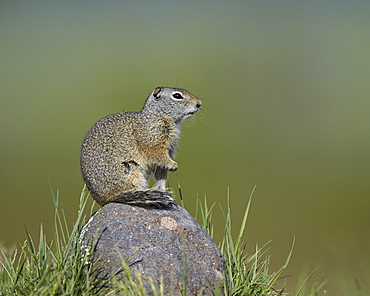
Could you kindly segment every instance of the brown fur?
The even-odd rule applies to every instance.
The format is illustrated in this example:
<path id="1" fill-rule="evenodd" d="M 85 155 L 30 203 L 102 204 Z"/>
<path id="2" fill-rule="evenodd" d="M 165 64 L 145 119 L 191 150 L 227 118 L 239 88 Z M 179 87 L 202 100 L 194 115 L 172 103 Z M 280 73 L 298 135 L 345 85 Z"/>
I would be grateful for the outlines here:
<path id="1" fill-rule="evenodd" d="M 140 112 L 124 112 L 107 116 L 99 121 L 89 130 L 84 139 L 81 150 L 80 160 L 82 176 L 94 199 L 101 205 L 111 202 L 133 203 L 133 201 L 149 203 L 147 192 L 155 192 L 152 202 L 160 201 L 171 199 L 168 195 L 165 186 L 168 171 L 175 171 L 179 165 L 172 159 L 180 132 L 180 124 L 186 119 L 198 111 L 202 103 L 199 99 L 185 90 L 174 88 L 157 87 L 147 99 L 143 108 Z M 151 173 L 153 172 L 158 184 L 152 189 L 148 189 L 148 180 Z"/>

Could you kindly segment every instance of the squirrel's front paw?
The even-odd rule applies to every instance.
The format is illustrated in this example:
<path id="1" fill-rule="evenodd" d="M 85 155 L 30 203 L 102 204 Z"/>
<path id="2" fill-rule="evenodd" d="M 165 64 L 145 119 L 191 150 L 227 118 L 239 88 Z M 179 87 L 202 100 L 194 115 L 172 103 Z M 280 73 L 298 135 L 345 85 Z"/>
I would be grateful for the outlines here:
<path id="1" fill-rule="evenodd" d="M 176 171 L 178 167 L 178 163 L 173 161 L 173 162 L 170 166 L 169 165 L 167 169 L 170 171 L 174 172 L 175 171 Z"/>

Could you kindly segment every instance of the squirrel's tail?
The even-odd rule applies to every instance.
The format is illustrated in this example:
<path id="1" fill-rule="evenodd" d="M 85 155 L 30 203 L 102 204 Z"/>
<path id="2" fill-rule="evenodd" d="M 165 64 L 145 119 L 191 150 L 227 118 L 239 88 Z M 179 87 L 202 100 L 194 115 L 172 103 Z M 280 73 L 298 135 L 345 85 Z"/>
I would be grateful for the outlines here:
<path id="1" fill-rule="evenodd" d="M 165 191 L 153 190 L 149 190 L 139 191 L 131 191 L 123 192 L 117 195 L 107 199 L 102 205 L 110 203 L 123 203 L 128 204 L 149 205 L 153 205 L 157 207 L 166 207 L 176 205 L 176 203 L 170 196 L 171 192 Z"/>

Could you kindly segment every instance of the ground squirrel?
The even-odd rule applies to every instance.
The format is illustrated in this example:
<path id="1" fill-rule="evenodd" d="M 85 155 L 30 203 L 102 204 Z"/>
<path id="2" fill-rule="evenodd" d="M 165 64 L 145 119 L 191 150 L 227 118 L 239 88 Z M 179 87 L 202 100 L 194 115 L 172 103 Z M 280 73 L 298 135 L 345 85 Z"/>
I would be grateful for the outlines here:
<path id="1" fill-rule="evenodd" d="M 81 148 L 80 161 L 82 176 L 93 198 L 102 206 L 110 202 L 133 203 L 149 203 L 172 204 L 173 200 L 166 189 L 167 172 L 176 170 L 179 166 L 173 159 L 175 147 L 179 138 L 181 123 L 198 111 L 202 104 L 200 100 L 186 90 L 177 88 L 158 87 L 149 95 L 141 112 L 124 112 L 107 116 L 99 121 L 87 132 Z M 152 172 L 156 180 L 156 185 L 148 190 L 148 180 Z"/>

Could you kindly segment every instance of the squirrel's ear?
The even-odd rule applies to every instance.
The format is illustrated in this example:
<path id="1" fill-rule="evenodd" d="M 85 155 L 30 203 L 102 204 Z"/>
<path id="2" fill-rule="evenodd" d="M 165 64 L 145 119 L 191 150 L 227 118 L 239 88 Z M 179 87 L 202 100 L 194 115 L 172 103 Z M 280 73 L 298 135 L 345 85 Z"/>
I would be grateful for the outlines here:
<path id="1" fill-rule="evenodd" d="M 162 87 L 158 87 L 154 89 L 153 94 L 154 97 L 157 98 L 159 97 L 159 93 L 161 92 L 163 88 Z"/>

